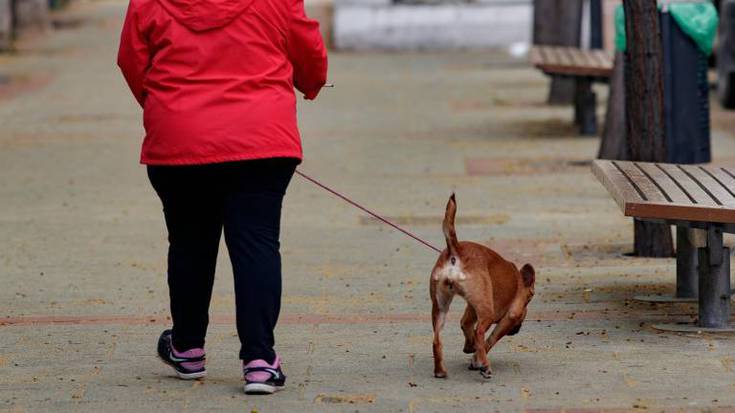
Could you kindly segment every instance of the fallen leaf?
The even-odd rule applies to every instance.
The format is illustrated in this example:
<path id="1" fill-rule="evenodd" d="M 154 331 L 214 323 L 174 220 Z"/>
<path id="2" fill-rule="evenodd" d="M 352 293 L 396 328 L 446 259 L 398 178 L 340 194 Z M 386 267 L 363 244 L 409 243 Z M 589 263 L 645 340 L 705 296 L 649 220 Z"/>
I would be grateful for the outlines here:
<path id="1" fill-rule="evenodd" d="M 528 400 L 530 397 L 531 393 L 529 389 L 524 387 L 524 388 L 521 389 L 521 394 L 522 398 Z"/>
<path id="2" fill-rule="evenodd" d="M 332 395 L 320 394 L 315 397 L 315 402 L 324 403 L 332 403 L 336 404 L 345 403 L 353 404 L 362 403 L 375 403 L 376 396 L 372 394 L 365 394 L 343 395 Z"/>

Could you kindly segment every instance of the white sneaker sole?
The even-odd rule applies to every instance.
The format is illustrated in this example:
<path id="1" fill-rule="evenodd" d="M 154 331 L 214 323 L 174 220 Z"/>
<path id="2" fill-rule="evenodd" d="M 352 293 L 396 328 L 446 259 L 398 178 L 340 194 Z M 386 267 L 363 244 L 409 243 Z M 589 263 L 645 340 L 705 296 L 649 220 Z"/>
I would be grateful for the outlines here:
<path id="1" fill-rule="evenodd" d="M 182 373 L 175 369 L 169 362 L 162 358 L 158 355 L 159 360 L 160 360 L 165 364 L 173 369 L 179 379 L 186 380 L 194 380 L 199 379 L 205 377 L 207 373 L 206 370 L 200 372 L 190 373 Z"/>
<path id="2" fill-rule="evenodd" d="M 206 371 L 199 372 L 193 373 L 182 373 L 174 369 L 174 370 L 179 378 L 183 380 L 193 380 L 202 378 L 206 376 Z"/>
<path id="3" fill-rule="evenodd" d="M 270 385 L 263 383 L 250 383 L 244 385 L 244 390 L 245 394 L 250 394 L 254 395 L 261 394 L 261 395 L 272 394 L 283 389 L 283 386 L 279 387 Z"/>

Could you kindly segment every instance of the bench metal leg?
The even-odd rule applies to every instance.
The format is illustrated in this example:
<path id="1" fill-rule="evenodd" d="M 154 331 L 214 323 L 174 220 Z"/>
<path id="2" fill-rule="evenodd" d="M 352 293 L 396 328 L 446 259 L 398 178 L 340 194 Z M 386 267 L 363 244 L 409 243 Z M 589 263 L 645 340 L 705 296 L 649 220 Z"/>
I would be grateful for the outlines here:
<path id="1" fill-rule="evenodd" d="M 580 134 L 585 135 L 597 135 L 597 99 L 596 95 L 592 90 L 592 83 L 591 79 L 585 78 L 578 78 L 576 81 L 575 104 L 575 113 L 574 118 L 575 122 L 580 128 Z"/>
<path id="2" fill-rule="evenodd" d="M 690 228 L 682 226 L 677 226 L 677 235 L 676 240 L 677 244 L 676 289 L 675 295 L 655 295 L 637 296 L 633 298 L 637 301 L 655 303 L 697 302 L 699 285 L 698 262 L 698 250 L 695 240 L 695 232 L 700 230 Z"/>
<path id="3" fill-rule="evenodd" d="M 699 275 L 698 320 L 696 324 L 670 324 L 654 325 L 654 328 L 665 331 L 686 332 L 735 332 L 735 326 L 730 324 L 731 308 L 730 263 L 730 249 L 724 247 L 722 230 L 716 227 L 712 227 L 707 230 L 706 239 L 706 246 L 698 249 L 698 271 Z"/>
<path id="4" fill-rule="evenodd" d="M 699 230 L 678 226 L 677 229 L 677 273 L 676 296 L 678 298 L 695 300 L 698 296 L 699 287 L 698 264 L 698 249 L 695 244 L 694 239 L 694 233 Z"/>
<path id="5" fill-rule="evenodd" d="M 707 248 L 699 248 L 699 317 L 698 326 L 708 328 L 723 328 L 728 325 L 731 313 L 730 288 L 730 249 L 723 246 L 723 235 L 721 230 L 717 228 L 712 228 L 708 231 L 707 242 Z"/>

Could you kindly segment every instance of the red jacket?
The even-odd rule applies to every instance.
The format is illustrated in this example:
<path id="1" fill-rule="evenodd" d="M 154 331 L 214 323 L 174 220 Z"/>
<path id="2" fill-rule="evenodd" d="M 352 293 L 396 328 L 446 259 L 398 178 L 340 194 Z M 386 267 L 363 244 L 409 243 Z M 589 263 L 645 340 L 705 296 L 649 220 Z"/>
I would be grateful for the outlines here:
<path id="1" fill-rule="evenodd" d="M 145 138 L 140 162 L 155 165 L 175 165 L 200 164 L 277 157 L 303 158 L 297 125 L 295 87 L 304 93 L 306 99 L 314 99 L 327 80 L 327 55 L 319 30 L 319 24 L 305 15 L 303 0 L 131 0 L 122 32 L 118 63 L 135 97 L 144 109 Z"/>

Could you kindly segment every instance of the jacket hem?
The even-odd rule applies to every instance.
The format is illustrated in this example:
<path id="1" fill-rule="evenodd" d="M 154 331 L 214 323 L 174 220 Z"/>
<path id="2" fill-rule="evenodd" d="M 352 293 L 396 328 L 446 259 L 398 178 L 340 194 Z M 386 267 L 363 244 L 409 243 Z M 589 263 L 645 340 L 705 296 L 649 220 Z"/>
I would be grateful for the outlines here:
<path id="1" fill-rule="evenodd" d="M 303 154 L 299 152 L 287 151 L 272 152 L 252 154 L 242 154 L 223 156 L 216 156 L 197 158 L 183 158 L 170 160 L 166 159 L 152 159 L 141 155 L 140 164 L 154 166 L 175 166 L 198 165 L 232 162 L 254 160 L 274 158 L 291 158 L 298 159 L 300 163 L 303 159 Z"/>

